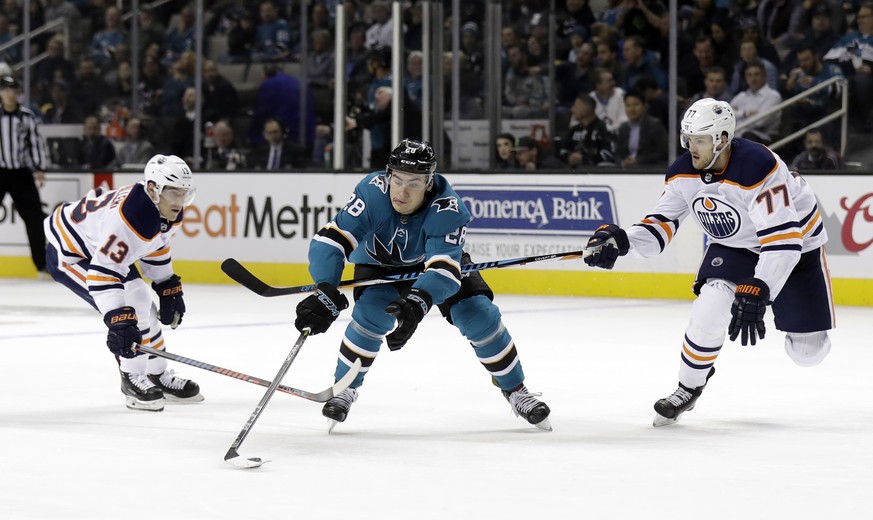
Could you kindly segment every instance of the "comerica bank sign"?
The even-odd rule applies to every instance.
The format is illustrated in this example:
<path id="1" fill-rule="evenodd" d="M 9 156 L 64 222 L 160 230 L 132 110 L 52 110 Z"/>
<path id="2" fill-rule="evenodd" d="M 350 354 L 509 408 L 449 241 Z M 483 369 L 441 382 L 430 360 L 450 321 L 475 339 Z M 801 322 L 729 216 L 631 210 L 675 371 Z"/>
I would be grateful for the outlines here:
<path id="1" fill-rule="evenodd" d="M 468 233 L 479 234 L 528 235 L 591 235 L 600 224 L 618 222 L 613 192 L 608 186 L 538 185 L 479 185 L 455 184 L 454 188 L 471 213 L 474 219 L 468 229 Z"/>

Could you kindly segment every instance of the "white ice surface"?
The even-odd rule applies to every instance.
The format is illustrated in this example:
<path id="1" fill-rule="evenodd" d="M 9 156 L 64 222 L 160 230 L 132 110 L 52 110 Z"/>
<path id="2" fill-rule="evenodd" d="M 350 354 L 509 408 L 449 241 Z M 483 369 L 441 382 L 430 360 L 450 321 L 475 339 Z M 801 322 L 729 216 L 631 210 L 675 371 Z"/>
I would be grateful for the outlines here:
<path id="1" fill-rule="evenodd" d="M 832 353 L 819 368 L 797 368 L 783 351 L 783 337 L 769 322 L 767 338 L 755 348 L 727 343 L 718 360 L 718 369 L 697 406 L 673 427 L 652 428 L 653 402 L 675 390 L 680 344 L 691 302 L 498 296 L 497 301 L 519 348 L 529 387 L 551 406 L 554 432 L 542 432 L 515 418 L 462 337 L 433 310 L 404 350 L 381 352 L 346 422 L 327 435 L 319 404 L 277 393 L 240 449 L 240 454 L 273 460 L 257 470 L 239 470 L 223 462 L 223 456 L 263 394 L 263 388 L 184 365 L 173 368 L 200 383 L 206 401 L 197 405 L 168 405 L 163 413 L 134 412 L 124 408 L 115 362 L 105 347 L 105 329 L 98 315 L 59 283 L 0 279 L 0 519 L 395 519 L 663 518 L 668 519 L 873 519 L 873 369 L 873 309 L 839 308 Z M 168 351 L 268 379 L 277 371 L 297 335 L 291 323 L 298 297 L 260 298 L 237 286 L 185 286 L 188 311 L 180 328 L 166 332 Z M 349 314 L 348 310 L 328 333 L 308 339 L 283 383 L 316 392 L 332 384 L 336 351 Z"/>

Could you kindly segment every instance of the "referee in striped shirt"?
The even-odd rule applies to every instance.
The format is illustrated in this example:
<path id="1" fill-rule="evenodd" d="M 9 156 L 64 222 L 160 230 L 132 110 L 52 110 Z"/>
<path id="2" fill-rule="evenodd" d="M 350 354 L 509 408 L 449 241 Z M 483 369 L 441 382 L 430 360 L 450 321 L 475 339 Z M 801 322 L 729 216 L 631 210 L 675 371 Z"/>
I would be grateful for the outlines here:
<path id="1" fill-rule="evenodd" d="M 8 74 L 0 77 L 0 100 L 3 104 L 0 108 L 0 204 L 5 197 L 6 193 L 10 194 L 16 209 L 25 224 L 33 261 L 38 271 L 46 271 L 46 243 L 42 223 L 46 215 L 43 211 L 37 184 L 41 187 L 44 182 L 45 150 L 44 142 L 37 128 L 37 121 L 32 111 L 18 103 L 19 87 L 17 80 Z"/>

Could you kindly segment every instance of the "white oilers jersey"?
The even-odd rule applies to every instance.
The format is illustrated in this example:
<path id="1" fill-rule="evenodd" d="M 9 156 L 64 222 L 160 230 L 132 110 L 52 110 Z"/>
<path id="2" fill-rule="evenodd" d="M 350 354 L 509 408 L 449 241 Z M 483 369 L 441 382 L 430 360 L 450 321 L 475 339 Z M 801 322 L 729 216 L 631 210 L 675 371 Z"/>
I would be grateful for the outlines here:
<path id="1" fill-rule="evenodd" d="M 145 191 L 143 183 L 125 186 L 115 191 L 92 190 L 82 199 L 59 206 L 45 221 L 46 237 L 58 252 L 59 269 L 77 264 L 81 269 L 66 268 L 68 272 L 84 281 L 100 312 L 105 313 L 125 305 L 124 282 L 136 262 L 140 263 L 144 276 L 159 283 L 173 275 L 170 252 L 170 239 L 178 230 L 183 218 L 182 211 L 173 223 L 162 218 L 157 208 Z"/>
<path id="2" fill-rule="evenodd" d="M 707 236 L 708 241 L 729 247 L 747 249 L 760 254 L 755 275 L 767 283 L 771 291 L 771 298 L 775 299 L 802 253 L 816 249 L 826 244 L 827 236 L 814 193 L 805 180 L 790 171 L 782 160 L 766 146 L 741 138 L 732 140 L 732 153 L 727 166 L 722 172 L 705 172 L 693 168 L 690 153 L 685 153 L 670 166 L 666 178 L 666 188 L 654 210 L 627 231 L 632 251 L 645 258 L 659 254 L 673 238 L 681 221 L 690 214 Z"/>

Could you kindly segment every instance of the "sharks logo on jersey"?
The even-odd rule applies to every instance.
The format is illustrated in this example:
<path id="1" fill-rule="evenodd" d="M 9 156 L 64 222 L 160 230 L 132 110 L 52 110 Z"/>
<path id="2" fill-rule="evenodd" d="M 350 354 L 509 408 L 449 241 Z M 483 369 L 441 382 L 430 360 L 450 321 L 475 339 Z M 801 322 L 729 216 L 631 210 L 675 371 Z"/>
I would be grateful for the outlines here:
<path id="1" fill-rule="evenodd" d="M 733 236 L 740 230 L 741 224 L 741 217 L 739 212 L 733 207 L 724 201 L 711 197 L 701 197 L 694 200 L 692 204 L 692 212 L 697 218 L 703 230 L 708 234 L 714 238 L 723 239 Z"/>
<path id="2" fill-rule="evenodd" d="M 437 206 L 437 213 L 444 211 L 453 211 L 457 213 L 459 212 L 458 201 L 456 197 L 444 197 L 446 198 L 435 199 L 431 206 Z"/>
<path id="3" fill-rule="evenodd" d="M 405 248 L 405 244 L 401 245 L 397 239 L 403 239 L 405 243 L 407 236 L 404 229 L 397 229 L 393 238 L 386 247 L 377 236 L 373 236 L 372 243 L 367 243 L 366 250 L 368 256 L 377 262 L 382 265 L 406 265 L 419 263 L 425 260 L 426 255 L 422 254 L 410 259 L 404 258 L 403 251 Z"/>
<path id="4" fill-rule="evenodd" d="M 377 175 L 369 183 L 375 186 L 384 194 L 386 194 L 388 190 L 388 186 L 386 181 L 386 177 L 383 175 Z"/>

